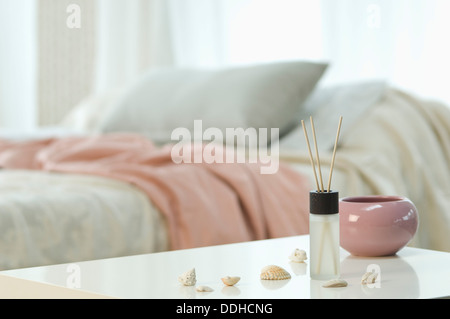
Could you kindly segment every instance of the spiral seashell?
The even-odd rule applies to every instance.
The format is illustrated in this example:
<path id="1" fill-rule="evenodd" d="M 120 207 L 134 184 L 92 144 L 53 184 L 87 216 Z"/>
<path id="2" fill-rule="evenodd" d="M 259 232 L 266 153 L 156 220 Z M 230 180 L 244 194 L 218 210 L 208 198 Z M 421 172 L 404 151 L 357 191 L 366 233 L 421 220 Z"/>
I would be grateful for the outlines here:
<path id="1" fill-rule="evenodd" d="M 260 279 L 265 280 L 281 280 L 290 279 L 291 275 L 286 270 L 279 266 L 274 265 L 270 265 L 265 267 L 261 270 Z"/>
<path id="2" fill-rule="evenodd" d="M 232 286 L 236 284 L 238 281 L 239 283 L 240 277 L 235 276 L 235 277 L 226 276 L 226 277 L 221 278 L 222 282 L 226 285 L 228 286 Z"/>

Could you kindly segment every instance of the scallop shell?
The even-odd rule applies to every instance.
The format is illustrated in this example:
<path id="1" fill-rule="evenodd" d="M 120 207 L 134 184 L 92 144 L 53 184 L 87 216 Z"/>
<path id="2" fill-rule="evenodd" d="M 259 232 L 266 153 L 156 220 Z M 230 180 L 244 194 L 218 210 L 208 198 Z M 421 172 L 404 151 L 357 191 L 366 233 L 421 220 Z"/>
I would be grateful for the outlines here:
<path id="1" fill-rule="evenodd" d="M 187 271 L 178 277 L 179 282 L 186 286 L 194 286 L 196 283 L 196 277 L 195 268 L 191 268 L 193 269 Z"/>
<path id="2" fill-rule="evenodd" d="M 307 255 L 305 251 L 300 249 L 296 248 L 289 257 L 290 260 L 294 262 L 299 262 L 299 263 L 303 262 L 307 259 Z"/>
<path id="3" fill-rule="evenodd" d="M 205 286 L 197 286 L 196 289 L 198 292 L 210 292 L 214 291 L 211 287 Z"/>
<path id="4" fill-rule="evenodd" d="M 290 279 L 291 275 L 286 270 L 281 267 L 274 265 L 270 265 L 265 267 L 261 270 L 260 279 L 265 280 L 281 280 Z"/>
<path id="5" fill-rule="evenodd" d="M 333 279 L 326 282 L 321 286 L 327 288 L 345 287 L 349 284 L 344 280 L 340 279 Z"/>
<path id="6" fill-rule="evenodd" d="M 239 282 L 240 278 L 241 277 L 233 276 L 235 277 L 227 276 L 222 278 L 221 277 L 222 282 L 226 285 L 228 286 L 232 286 Z"/>

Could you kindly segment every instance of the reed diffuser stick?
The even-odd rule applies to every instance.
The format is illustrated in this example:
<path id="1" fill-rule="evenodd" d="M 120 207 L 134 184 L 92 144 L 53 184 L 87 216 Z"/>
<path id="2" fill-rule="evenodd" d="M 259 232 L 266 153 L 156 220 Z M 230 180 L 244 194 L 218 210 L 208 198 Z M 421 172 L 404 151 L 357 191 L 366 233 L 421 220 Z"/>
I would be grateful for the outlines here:
<path id="1" fill-rule="evenodd" d="M 331 165 L 330 170 L 328 183 L 327 192 L 330 192 L 331 183 L 332 175 L 334 164 L 337 147 L 340 131 L 343 117 L 341 115 L 340 118 L 337 132 L 335 141 L 334 148 L 333 152 Z"/>
<path id="2" fill-rule="evenodd" d="M 320 189 L 317 177 L 315 166 L 311 150 L 309 142 L 309 140 L 304 122 L 303 120 L 301 121 L 305 137 L 309 153 L 309 155 L 310 159 L 314 174 L 316 184 L 317 188 L 317 191 L 320 192 Z"/>
<path id="3" fill-rule="evenodd" d="M 310 116 L 311 128 L 312 128 L 314 144 L 315 145 L 316 159 L 318 167 L 320 182 L 320 187 L 321 185 L 320 191 L 324 193 L 324 189 L 322 176 L 320 162 L 317 144 L 315 129 L 313 120 L 312 116 Z"/>

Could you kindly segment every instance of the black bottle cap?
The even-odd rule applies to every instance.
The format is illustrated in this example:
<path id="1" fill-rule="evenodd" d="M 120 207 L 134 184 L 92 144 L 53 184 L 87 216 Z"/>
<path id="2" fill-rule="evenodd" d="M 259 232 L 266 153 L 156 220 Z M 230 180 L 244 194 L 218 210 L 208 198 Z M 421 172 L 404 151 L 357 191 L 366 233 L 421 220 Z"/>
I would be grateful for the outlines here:
<path id="1" fill-rule="evenodd" d="M 324 192 L 310 191 L 310 214 L 334 214 L 339 213 L 339 193 L 330 190 L 330 192 Z"/>

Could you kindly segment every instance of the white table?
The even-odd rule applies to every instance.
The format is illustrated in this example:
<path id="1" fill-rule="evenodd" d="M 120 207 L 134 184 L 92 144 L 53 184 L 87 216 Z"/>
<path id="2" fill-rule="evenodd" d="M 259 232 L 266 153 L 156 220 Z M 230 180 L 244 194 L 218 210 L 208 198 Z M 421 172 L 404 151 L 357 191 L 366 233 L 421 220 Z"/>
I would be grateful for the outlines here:
<path id="1" fill-rule="evenodd" d="M 351 256 L 345 250 L 341 249 L 341 278 L 348 282 L 348 286 L 341 288 L 322 288 L 323 282 L 310 279 L 308 259 L 305 263 L 292 263 L 288 257 L 295 248 L 303 249 L 309 254 L 309 236 L 296 236 L 283 238 L 175 251 L 98 260 L 4 271 L 0 272 L 0 277 L 10 277 L 60 288 L 62 290 L 75 289 L 81 293 L 87 292 L 86 297 L 99 296 L 122 298 L 209 298 L 232 299 L 318 298 L 448 298 L 450 294 L 450 253 L 411 248 L 404 248 L 395 256 L 376 258 L 364 258 Z M 279 281 L 264 281 L 259 278 L 260 272 L 263 267 L 271 264 L 279 265 L 289 271 L 292 279 Z M 178 281 L 178 276 L 191 268 L 195 268 L 197 279 L 197 286 L 204 285 L 213 288 L 214 292 L 197 292 L 195 287 L 182 286 Z M 372 269 L 378 270 L 380 274 L 380 281 L 370 287 L 361 284 L 361 277 L 366 271 Z M 242 277 L 236 286 L 230 287 L 225 286 L 220 278 L 228 275 Z M 1 296 L 7 297 L 5 286 Z M 21 296 L 16 293 L 13 297 Z"/>

